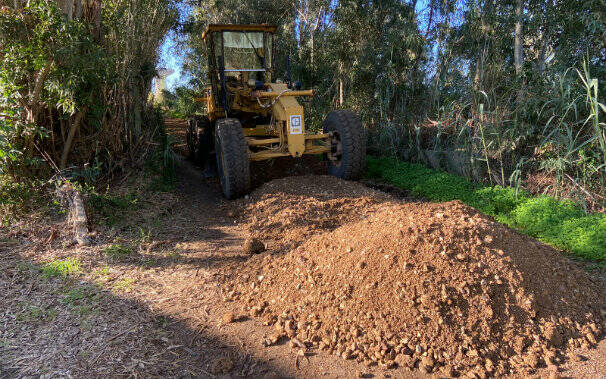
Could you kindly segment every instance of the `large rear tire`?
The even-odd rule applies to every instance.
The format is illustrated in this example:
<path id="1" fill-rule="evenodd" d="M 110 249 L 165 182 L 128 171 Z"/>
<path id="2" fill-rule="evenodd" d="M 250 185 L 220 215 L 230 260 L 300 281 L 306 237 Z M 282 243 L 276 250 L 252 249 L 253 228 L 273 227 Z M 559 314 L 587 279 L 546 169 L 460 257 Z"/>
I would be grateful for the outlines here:
<path id="1" fill-rule="evenodd" d="M 349 110 L 337 110 L 331 112 L 326 118 L 323 125 L 323 133 L 331 133 L 331 152 L 327 154 L 329 161 L 328 170 L 331 175 L 347 180 L 355 180 L 359 179 L 365 168 L 366 149 L 366 139 L 363 126 L 356 114 Z"/>
<path id="2" fill-rule="evenodd" d="M 203 168 L 209 159 L 213 149 L 213 132 L 211 123 L 208 117 L 204 116 L 195 116 L 188 121 L 187 141 L 188 153 L 188 158 Z"/>
<path id="3" fill-rule="evenodd" d="M 247 144 L 240 121 L 232 118 L 226 118 L 217 120 L 215 128 L 215 146 L 218 172 L 223 192 L 226 198 L 233 199 L 247 194 L 250 190 L 250 166 L 248 156 Z"/>

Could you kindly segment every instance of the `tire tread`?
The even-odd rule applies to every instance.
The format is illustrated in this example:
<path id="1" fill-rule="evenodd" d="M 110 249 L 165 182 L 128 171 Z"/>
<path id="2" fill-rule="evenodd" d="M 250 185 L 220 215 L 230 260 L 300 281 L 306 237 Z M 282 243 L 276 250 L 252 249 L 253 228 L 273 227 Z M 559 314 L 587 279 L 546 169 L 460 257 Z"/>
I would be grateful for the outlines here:
<path id="1" fill-rule="evenodd" d="M 324 134 L 333 131 L 338 131 L 341 136 L 341 140 L 343 151 L 343 157 L 341 162 L 341 166 L 329 165 L 329 172 L 333 175 L 348 180 L 355 180 L 359 179 L 365 168 L 366 142 L 366 138 L 364 129 L 360 120 L 355 113 L 350 110 L 338 110 L 330 112 L 324 123 Z"/>
<path id="2" fill-rule="evenodd" d="M 241 124 L 238 119 L 228 118 L 217 120 L 216 127 L 216 132 L 217 138 L 222 147 L 222 153 L 224 157 L 227 172 L 223 172 L 222 182 L 223 191 L 227 199 L 233 199 L 248 193 L 250 189 L 250 168 L 247 145 Z M 219 161 L 216 164 L 221 165 Z"/>

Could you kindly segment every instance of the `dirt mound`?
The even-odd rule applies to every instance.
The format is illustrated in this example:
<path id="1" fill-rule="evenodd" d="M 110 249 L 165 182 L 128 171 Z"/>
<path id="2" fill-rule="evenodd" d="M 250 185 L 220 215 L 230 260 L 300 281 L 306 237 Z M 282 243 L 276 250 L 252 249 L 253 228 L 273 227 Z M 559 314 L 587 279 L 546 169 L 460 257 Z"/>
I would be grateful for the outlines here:
<path id="1" fill-rule="evenodd" d="M 248 199 L 240 200 L 238 206 L 242 209 L 238 212 L 243 215 L 250 235 L 263 241 L 279 241 L 278 249 L 285 251 L 319 233 L 332 230 L 346 223 L 358 220 L 376 211 L 379 206 L 396 202 L 392 197 L 358 183 L 344 181 L 331 176 L 309 176 L 304 176 L 283 178 L 267 183 L 250 194 Z"/>
<path id="2" fill-rule="evenodd" d="M 311 190 L 319 198 L 323 188 L 314 180 L 307 183 L 295 182 L 291 193 L 252 194 L 256 202 L 250 206 L 264 211 L 253 224 L 258 232 L 269 236 L 294 230 L 310 234 L 326 220 L 333 227 L 355 214 L 356 221 L 322 234 L 311 237 L 294 250 L 282 255 L 262 255 L 251 258 L 246 266 L 238 269 L 239 282 L 228 289 L 228 299 L 241 300 L 251 316 L 263 316 L 277 331 L 264 342 L 270 345 L 286 335 L 297 349 L 317 348 L 371 365 L 402 366 L 449 375 L 467 374 L 483 377 L 531 371 L 546 364 L 560 364 L 570 348 L 595 344 L 604 331 L 603 293 L 587 274 L 556 251 L 529 238 L 518 234 L 459 202 L 439 204 L 405 204 L 393 202 L 375 212 L 367 212 L 366 204 L 377 206 L 375 193 L 367 199 L 361 186 L 338 181 L 331 182 L 331 187 L 357 194 L 351 203 L 329 194 L 317 205 L 308 206 Z"/>

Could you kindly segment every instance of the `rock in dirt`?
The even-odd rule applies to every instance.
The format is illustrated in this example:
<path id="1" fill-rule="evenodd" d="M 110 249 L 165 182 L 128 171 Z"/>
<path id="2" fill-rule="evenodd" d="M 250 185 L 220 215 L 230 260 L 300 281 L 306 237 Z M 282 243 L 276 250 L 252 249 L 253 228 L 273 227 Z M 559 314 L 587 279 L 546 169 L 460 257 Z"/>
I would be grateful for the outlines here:
<path id="1" fill-rule="evenodd" d="M 254 238 L 247 238 L 244 243 L 243 246 L 243 251 L 246 253 L 251 255 L 260 253 L 266 250 L 264 243 L 259 240 L 260 239 Z"/>
<path id="2" fill-rule="evenodd" d="M 528 353 L 524 358 L 524 363 L 530 367 L 532 368 L 536 368 L 539 366 L 540 362 L 538 355 L 534 353 Z"/>
<path id="3" fill-rule="evenodd" d="M 581 362 L 586 360 L 586 359 L 583 355 L 577 354 L 579 353 L 570 352 L 568 356 L 569 359 L 573 362 Z"/>
<path id="4" fill-rule="evenodd" d="M 553 324 L 549 324 L 546 326 L 545 337 L 546 341 L 548 342 L 555 347 L 561 347 L 564 342 L 564 339 L 562 335 Z"/>
<path id="5" fill-rule="evenodd" d="M 232 323 L 237 320 L 237 316 L 232 312 L 227 312 L 229 313 L 225 313 L 222 317 L 222 322 L 223 324 L 227 324 Z"/>
<path id="6" fill-rule="evenodd" d="M 400 202 L 353 183 L 322 177 L 300 177 L 271 182 L 256 190 L 246 204 L 250 232 L 284 247 L 284 254 L 252 257 L 244 267 L 237 267 L 238 275 L 225 275 L 247 304 L 264 304 L 263 317 L 294 321 L 291 336 L 341 357 L 353 358 L 365 364 L 386 366 L 395 362 L 399 365 L 441 372 L 443 367 L 454 367 L 457 372 L 499 377 L 542 365 L 542 352 L 552 349 L 562 356 L 582 341 L 603 336 L 604 320 L 599 310 L 604 305 L 604 293 L 586 272 L 555 250 L 517 233 L 459 202 L 437 204 Z M 239 282 L 239 278 L 265 278 L 252 287 L 247 279 Z"/>
<path id="7" fill-rule="evenodd" d="M 220 358 L 214 359 L 211 363 L 210 368 L 210 372 L 214 375 L 226 374 L 232 370 L 234 366 L 233 361 L 228 357 L 222 357 Z"/>

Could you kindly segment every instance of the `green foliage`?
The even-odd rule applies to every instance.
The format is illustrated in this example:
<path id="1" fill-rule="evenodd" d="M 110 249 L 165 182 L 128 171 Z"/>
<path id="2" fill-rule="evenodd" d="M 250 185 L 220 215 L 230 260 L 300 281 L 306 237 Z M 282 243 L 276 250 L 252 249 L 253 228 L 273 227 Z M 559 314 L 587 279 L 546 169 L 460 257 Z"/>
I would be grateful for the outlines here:
<path id="1" fill-rule="evenodd" d="M 461 177 L 456 176 L 443 172 L 434 171 L 420 164 L 398 161 L 392 158 L 378 158 L 369 157 L 367 161 L 367 174 L 373 177 L 380 177 L 389 182 L 412 193 L 413 195 L 429 199 L 433 201 L 449 201 L 457 199 L 471 201 L 474 187 L 472 183 Z"/>
<path id="2" fill-rule="evenodd" d="M 550 197 L 542 196 L 527 201 L 512 212 L 513 218 L 516 224 L 523 228 L 524 231 L 530 235 L 536 237 L 548 236 L 552 238 L 557 235 L 558 231 L 556 230 L 564 221 L 581 217 L 585 214 L 575 204 L 569 201 L 560 201 Z"/>
<path id="3" fill-rule="evenodd" d="M 196 98 L 201 96 L 198 92 L 188 87 L 181 86 L 176 88 L 172 92 L 165 90 L 163 94 L 163 100 L 161 104 L 158 104 L 165 110 L 166 114 L 169 118 L 173 118 L 186 119 L 193 115 L 202 111 L 201 103 L 195 101 Z"/>
<path id="4" fill-rule="evenodd" d="M 512 211 L 518 207 L 528 199 L 528 195 L 524 192 L 516 194 L 516 191 L 511 188 L 507 188 L 499 186 L 492 187 L 477 188 L 474 192 L 474 201 L 469 204 L 489 215 L 496 217 L 500 221 L 506 221 Z"/>
<path id="5" fill-rule="evenodd" d="M 587 259 L 602 261 L 606 260 L 606 215 L 602 214 L 592 214 L 592 215 L 564 220 L 561 226 L 561 232 L 555 237 L 559 238 L 557 244 L 564 249 L 574 252 Z"/>
<path id="6" fill-rule="evenodd" d="M 154 113 L 146 101 L 158 58 L 158 48 L 166 33 L 174 24 L 177 17 L 176 0 L 120 0 L 109 2 L 82 2 L 80 9 L 63 8 L 64 3 L 50 0 L 24 1 L 0 7 L 0 125 L 0 174 L 9 174 L 15 182 L 26 181 L 33 177 L 46 178 L 59 169 L 73 180 L 81 180 L 91 183 L 127 160 L 143 162 L 150 142 L 158 137 L 158 129 L 148 120 L 147 112 Z M 67 9 L 71 9 L 73 14 L 66 14 Z"/>
<path id="7" fill-rule="evenodd" d="M 51 261 L 45 264 L 41 267 L 42 273 L 46 278 L 50 278 L 59 277 L 65 278 L 70 275 L 74 275 L 80 273 L 80 263 L 78 259 L 72 258 L 65 258 L 67 259 Z"/>
<path id="8" fill-rule="evenodd" d="M 8 173 L 14 176 L 21 174 L 26 167 L 38 167 L 42 161 L 33 146 L 35 142 L 48 137 L 50 130 L 39 122 L 46 107 L 56 108 L 59 117 L 68 117 L 84 107 L 91 108 L 99 107 L 102 100 L 99 96 L 103 84 L 107 79 L 107 57 L 104 51 L 93 39 L 86 24 L 80 21 L 66 22 L 55 2 L 40 0 L 28 2 L 28 6 L 20 10 L 6 10 L 0 13 L 0 54 L 3 58 L 0 68 L 0 111 L 7 116 L 0 118 L 0 172 Z M 42 86 L 36 91 L 38 83 Z"/>
<path id="9" fill-rule="evenodd" d="M 569 201 L 559 201 L 550 197 L 539 197 L 534 199 L 530 199 L 522 204 L 512 212 L 513 224 L 523 231 L 541 240 L 561 248 L 575 253 L 583 258 L 595 260 L 606 260 L 606 214 L 587 215 L 575 204 Z"/>
<path id="10" fill-rule="evenodd" d="M 518 192 L 514 189 L 497 186 L 489 187 L 477 187 L 462 177 L 430 169 L 423 166 L 388 158 L 367 157 L 367 175 L 382 179 L 408 191 L 412 194 L 433 201 L 459 200 L 495 218 L 499 221 L 552 245 L 584 258 L 597 261 L 606 260 L 606 214 L 596 214 L 586 215 L 573 201 L 559 200 L 548 196 L 532 197 L 526 192 Z"/>
<path id="11" fill-rule="evenodd" d="M 10 176 L 0 174 L 0 225 L 7 225 L 15 221 L 18 215 L 22 211 L 26 211 L 42 203 L 43 198 L 42 193 L 43 184 L 38 181 L 22 182 L 15 181 Z"/>

